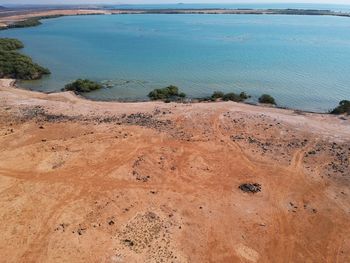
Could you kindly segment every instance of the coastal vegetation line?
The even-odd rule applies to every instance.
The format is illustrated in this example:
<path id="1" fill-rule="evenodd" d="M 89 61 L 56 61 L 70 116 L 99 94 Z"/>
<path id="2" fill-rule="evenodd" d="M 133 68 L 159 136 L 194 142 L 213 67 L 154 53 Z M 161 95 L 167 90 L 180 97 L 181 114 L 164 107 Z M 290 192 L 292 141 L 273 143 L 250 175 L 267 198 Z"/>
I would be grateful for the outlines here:
<path id="1" fill-rule="evenodd" d="M 153 101 L 162 101 L 166 103 L 175 102 L 185 102 L 187 95 L 183 92 L 181 92 L 177 86 L 171 85 L 164 88 L 159 88 L 155 89 L 148 94 L 148 97 Z M 225 93 L 218 91 L 214 91 L 212 95 L 208 97 L 196 98 L 191 101 L 204 102 L 230 101 L 237 102 L 243 102 L 250 98 L 251 96 L 244 92 L 238 94 L 233 92 Z M 66 85 L 62 91 L 72 91 L 78 94 L 94 91 L 100 89 L 104 87 L 103 85 L 97 82 L 86 79 L 79 79 L 75 81 Z M 345 114 L 350 115 L 350 101 L 346 100 L 342 100 L 337 107 L 329 111 L 329 113 L 334 114 Z M 263 94 L 257 99 L 260 104 L 277 105 L 275 98 L 268 94 Z"/>
<path id="2" fill-rule="evenodd" d="M 31 58 L 18 52 L 18 50 L 24 47 L 23 43 L 17 39 L 1 38 L 0 41 L 0 78 L 11 78 L 23 80 L 30 80 L 39 79 L 44 75 L 50 74 L 50 71 L 34 62 Z M 149 100 L 161 100 L 167 103 L 170 102 L 184 102 L 187 96 L 184 92 L 180 92 L 178 87 L 171 85 L 167 87 L 155 89 L 148 94 Z M 105 86 L 100 83 L 85 79 L 79 79 L 71 83 L 67 84 L 63 90 L 75 92 L 77 94 L 81 94 L 93 91 L 98 90 Z M 251 96 L 243 92 L 237 94 L 233 92 L 227 93 L 226 94 L 220 91 L 215 91 L 210 97 L 198 98 L 193 100 L 198 102 L 209 101 L 226 101 L 243 102 Z M 329 112 L 333 114 L 350 114 L 350 101 L 346 100 L 342 100 L 337 107 Z M 259 97 L 258 102 L 264 104 L 277 105 L 275 98 L 268 94 L 264 94 Z"/>

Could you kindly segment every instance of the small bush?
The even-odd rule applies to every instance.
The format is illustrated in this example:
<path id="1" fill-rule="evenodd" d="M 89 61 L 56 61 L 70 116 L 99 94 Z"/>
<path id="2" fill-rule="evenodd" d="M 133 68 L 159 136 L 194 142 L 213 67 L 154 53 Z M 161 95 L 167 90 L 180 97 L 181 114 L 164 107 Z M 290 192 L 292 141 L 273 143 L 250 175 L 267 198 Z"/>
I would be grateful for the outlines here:
<path id="1" fill-rule="evenodd" d="M 246 92 L 241 92 L 239 95 L 235 93 L 230 93 L 224 94 L 224 93 L 220 91 L 216 91 L 212 94 L 211 99 L 214 101 L 218 99 L 221 99 L 225 101 L 231 101 L 240 102 L 245 100 L 249 98 L 250 96 L 245 93 Z"/>
<path id="2" fill-rule="evenodd" d="M 172 85 L 167 87 L 159 89 L 155 89 L 148 94 L 148 97 L 152 100 L 176 100 L 180 98 L 185 98 L 186 96 L 186 94 L 182 92 L 180 94 L 178 87 Z"/>
<path id="3" fill-rule="evenodd" d="M 235 93 L 228 93 L 226 94 L 221 98 L 225 101 L 231 101 L 240 102 L 244 100 L 240 97 L 241 96 Z"/>
<path id="4" fill-rule="evenodd" d="M 224 97 L 224 93 L 220 91 L 216 91 L 212 94 L 211 98 L 215 100 L 216 99 L 223 98 Z"/>
<path id="5" fill-rule="evenodd" d="M 67 85 L 66 85 L 64 89 L 64 90 L 69 91 L 73 91 L 77 93 L 84 93 L 89 92 L 95 90 L 101 89 L 103 86 L 100 84 L 96 82 L 86 79 L 79 79 Z"/>
<path id="6" fill-rule="evenodd" d="M 275 99 L 271 96 L 267 94 L 263 94 L 259 99 L 259 103 L 270 104 L 276 105 Z"/>
<path id="7" fill-rule="evenodd" d="M 180 92 L 178 96 L 181 98 L 186 98 L 186 94 L 183 92 L 181 92 L 181 94 Z"/>
<path id="8" fill-rule="evenodd" d="M 350 115 L 350 101 L 348 100 L 342 100 L 336 108 L 331 111 L 331 114 L 346 114 Z"/>
<path id="9" fill-rule="evenodd" d="M 247 99 L 251 97 L 246 93 L 244 92 L 241 92 L 240 95 L 239 95 L 242 100 L 246 100 Z"/>

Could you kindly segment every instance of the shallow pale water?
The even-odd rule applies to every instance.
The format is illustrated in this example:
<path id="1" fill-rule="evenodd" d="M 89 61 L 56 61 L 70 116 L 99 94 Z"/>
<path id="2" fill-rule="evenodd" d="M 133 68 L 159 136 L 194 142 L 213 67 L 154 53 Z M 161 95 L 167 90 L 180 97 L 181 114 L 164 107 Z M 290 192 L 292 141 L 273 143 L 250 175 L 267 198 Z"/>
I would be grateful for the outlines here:
<path id="1" fill-rule="evenodd" d="M 147 99 L 147 94 L 151 89 L 173 84 L 178 86 L 191 97 L 196 97 L 209 95 L 216 90 L 241 92 L 245 91 L 253 96 L 253 100 L 263 93 L 268 93 L 274 96 L 280 106 L 316 111 L 326 111 L 335 106 L 341 100 L 350 98 L 350 18 L 323 16 L 246 15 L 107 15 L 105 16 L 78 16 L 44 20 L 42 26 L 31 28 L 7 30 L 0 33 L 1 37 L 13 37 L 22 40 L 26 46 L 23 52 L 32 56 L 36 62 L 51 69 L 52 75 L 39 81 L 22 83 L 25 87 L 47 91 L 58 91 L 67 83 L 78 78 L 87 78 L 110 83 L 113 87 L 88 94 L 89 98 L 108 100 L 115 99 Z"/>

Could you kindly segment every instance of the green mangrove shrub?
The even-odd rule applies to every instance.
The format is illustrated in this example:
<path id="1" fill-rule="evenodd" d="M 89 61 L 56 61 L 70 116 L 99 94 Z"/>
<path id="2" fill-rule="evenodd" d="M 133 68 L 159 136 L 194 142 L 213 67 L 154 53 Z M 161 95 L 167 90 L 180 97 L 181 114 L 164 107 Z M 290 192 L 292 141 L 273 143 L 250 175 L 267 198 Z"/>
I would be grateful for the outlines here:
<path id="1" fill-rule="evenodd" d="M 24 46 L 22 42 L 16 39 L 6 38 L 1 38 L 0 41 L 0 50 L 7 51 L 11 51 L 23 48 Z"/>
<path id="2" fill-rule="evenodd" d="M 241 92 L 240 95 L 239 95 L 242 100 L 245 100 L 251 97 L 251 96 L 244 92 Z"/>
<path id="3" fill-rule="evenodd" d="M 258 100 L 259 100 L 259 103 L 270 104 L 276 105 L 276 101 L 275 100 L 271 95 L 267 94 L 264 94 L 260 96 Z"/>
<path id="4" fill-rule="evenodd" d="M 231 101 L 240 102 L 245 100 L 251 97 L 244 92 L 239 93 L 241 94 L 232 93 L 234 92 L 228 93 L 226 94 L 220 91 L 216 91 L 212 94 L 211 99 L 214 100 L 221 99 L 225 101 Z"/>
<path id="5" fill-rule="evenodd" d="M 92 81 L 88 79 L 78 79 L 73 82 L 68 84 L 67 84 L 63 90 L 68 91 L 73 91 L 76 93 L 84 93 L 89 92 L 100 89 L 104 86 L 103 85 L 99 83 Z"/>
<path id="6" fill-rule="evenodd" d="M 350 101 L 348 100 L 343 100 L 341 101 L 340 101 L 338 106 L 331 111 L 331 114 L 346 114 L 350 115 Z"/>
<path id="7" fill-rule="evenodd" d="M 173 85 L 171 85 L 165 88 L 155 89 L 148 94 L 148 97 L 152 100 L 164 100 L 168 101 L 182 99 L 186 97 L 186 94 L 182 92 L 179 92 L 179 88 Z"/>
<path id="8" fill-rule="evenodd" d="M 223 92 L 219 91 L 214 91 L 214 92 L 211 97 L 211 98 L 215 100 L 218 99 L 223 98 L 225 94 Z"/>
<path id="9" fill-rule="evenodd" d="M 243 101 L 241 97 L 239 96 L 240 95 L 235 93 L 231 92 L 233 93 L 228 93 L 223 96 L 222 99 L 225 101 L 230 101 L 239 102 Z"/>
<path id="10" fill-rule="evenodd" d="M 19 40 L 7 38 L 0 38 L 0 78 L 11 78 L 27 80 L 31 80 L 38 79 L 42 77 L 42 75 L 50 74 L 49 70 L 33 62 L 31 58 L 25 55 L 18 52 L 18 49 L 23 48 L 23 43 Z"/>

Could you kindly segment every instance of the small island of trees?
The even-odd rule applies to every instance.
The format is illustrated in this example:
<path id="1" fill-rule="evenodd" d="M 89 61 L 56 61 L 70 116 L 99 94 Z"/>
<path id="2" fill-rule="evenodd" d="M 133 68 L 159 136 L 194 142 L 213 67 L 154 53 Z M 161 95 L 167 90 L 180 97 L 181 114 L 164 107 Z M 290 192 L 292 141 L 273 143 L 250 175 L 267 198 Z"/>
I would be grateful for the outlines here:
<path id="1" fill-rule="evenodd" d="M 234 92 L 226 93 L 226 94 L 220 91 L 216 91 L 212 94 L 211 99 L 215 101 L 216 100 L 220 99 L 224 101 L 230 101 L 241 102 L 249 98 L 249 97 L 251 97 L 244 92 L 239 93 L 241 94 L 232 93 Z"/>
<path id="2" fill-rule="evenodd" d="M 179 88 L 173 85 L 170 85 L 170 86 L 163 88 L 159 89 L 155 89 L 148 94 L 148 97 L 152 100 L 163 100 L 168 102 L 169 101 L 175 101 L 180 100 L 186 97 L 186 94 L 182 92 L 179 92 Z"/>
<path id="3" fill-rule="evenodd" d="M 33 62 L 31 58 L 25 55 L 18 52 L 18 48 L 19 49 L 23 48 L 23 43 L 16 39 L 4 38 L 0 38 L 0 78 L 12 78 L 25 80 L 29 80 L 40 79 L 43 75 L 50 74 L 49 70 Z"/>
<path id="4" fill-rule="evenodd" d="M 350 101 L 348 100 L 342 100 L 337 107 L 330 112 L 332 114 L 346 114 L 350 115 Z"/>
<path id="5" fill-rule="evenodd" d="M 103 85 L 99 83 L 86 79 L 77 79 L 77 80 L 71 83 L 67 84 L 63 90 L 66 91 L 73 91 L 76 93 L 84 93 L 89 92 L 100 89 L 104 86 Z"/>
<path id="6" fill-rule="evenodd" d="M 262 94 L 264 95 L 260 96 L 258 100 L 259 100 L 259 103 L 268 104 L 276 105 L 276 101 L 275 100 L 272 96 L 267 94 Z"/>

